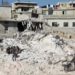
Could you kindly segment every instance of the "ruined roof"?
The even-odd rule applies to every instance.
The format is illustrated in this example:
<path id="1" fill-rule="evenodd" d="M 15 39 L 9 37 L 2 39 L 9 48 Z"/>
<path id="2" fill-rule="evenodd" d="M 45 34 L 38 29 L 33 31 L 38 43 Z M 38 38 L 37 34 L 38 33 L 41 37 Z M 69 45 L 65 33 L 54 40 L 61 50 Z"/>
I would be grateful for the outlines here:
<path id="1" fill-rule="evenodd" d="M 11 7 L 11 5 L 0 5 L 0 7 Z"/>
<path id="2" fill-rule="evenodd" d="M 0 19 L 0 22 L 20 22 L 18 20 L 12 19 Z"/>
<path id="3" fill-rule="evenodd" d="M 14 4 L 30 4 L 37 5 L 37 3 L 35 2 L 14 2 Z"/>

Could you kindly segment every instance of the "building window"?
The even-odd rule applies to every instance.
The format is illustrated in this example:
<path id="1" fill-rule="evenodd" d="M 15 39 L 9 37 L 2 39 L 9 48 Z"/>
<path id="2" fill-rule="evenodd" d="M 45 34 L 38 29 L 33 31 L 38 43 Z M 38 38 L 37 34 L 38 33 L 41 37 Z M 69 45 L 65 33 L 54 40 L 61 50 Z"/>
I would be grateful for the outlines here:
<path id="1" fill-rule="evenodd" d="M 19 14 L 22 15 L 22 13 Z"/>
<path id="2" fill-rule="evenodd" d="M 68 22 L 64 22 L 64 27 L 68 27 Z"/>
<path id="3" fill-rule="evenodd" d="M 28 11 L 30 9 L 28 8 L 21 8 L 21 11 Z"/>
<path id="4" fill-rule="evenodd" d="M 52 22 L 52 27 L 58 27 L 60 25 L 56 22 Z"/>
<path id="5" fill-rule="evenodd" d="M 43 11 L 42 14 L 45 15 L 46 15 L 46 11 Z"/>
<path id="6" fill-rule="evenodd" d="M 73 7 L 75 7 L 75 4 L 73 4 Z"/>
<path id="7" fill-rule="evenodd" d="M 73 27 L 75 27 L 75 22 L 73 22 Z"/>
<path id="8" fill-rule="evenodd" d="M 67 11 L 65 10 L 63 11 L 62 12 L 63 15 L 67 14 Z"/>
<path id="9" fill-rule="evenodd" d="M 14 15 L 14 18 L 18 18 L 18 15 Z"/>
<path id="10" fill-rule="evenodd" d="M 6 24 L 9 24 L 9 22 L 7 21 L 3 22 Z"/>
<path id="11" fill-rule="evenodd" d="M 63 4 L 60 5 L 63 6 Z"/>
<path id="12" fill-rule="evenodd" d="M 5 29 L 6 30 L 8 30 L 8 26 L 6 24 Z"/>

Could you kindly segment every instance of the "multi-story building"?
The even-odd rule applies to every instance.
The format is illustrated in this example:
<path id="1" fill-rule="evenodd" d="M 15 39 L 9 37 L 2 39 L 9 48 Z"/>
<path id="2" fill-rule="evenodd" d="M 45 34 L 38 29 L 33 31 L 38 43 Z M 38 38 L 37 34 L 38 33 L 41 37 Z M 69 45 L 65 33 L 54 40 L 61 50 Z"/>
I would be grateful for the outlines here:
<path id="1" fill-rule="evenodd" d="M 33 8 L 35 7 L 33 6 L 37 6 L 37 3 L 33 2 L 16 2 L 12 3 L 12 18 L 18 19 L 16 18 L 22 19 L 20 18 L 24 19 L 28 17 L 31 17 L 31 13 Z"/>
<path id="2" fill-rule="evenodd" d="M 13 23 L 15 23 L 16 29 L 16 31 L 14 30 L 16 33 L 18 25 L 18 23 L 21 27 L 21 23 L 19 24 L 18 22 L 22 22 L 22 20 L 24 20 L 28 18 L 30 18 L 33 16 L 31 15 L 37 16 L 35 15 L 36 14 L 37 14 L 39 15 L 38 19 L 41 20 L 43 20 L 47 22 L 49 27 L 50 25 L 51 27 L 51 28 L 43 26 L 44 28 L 44 32 L 50 32 L 51 30 L 56 31 L 58 31 L 63 32 L 68 34 L 70 33 L 71 35 L 71 33 L 75 34 L 75 2 L 71 1 L 73 2 L 58 2 L 53 8 L 52 6 L 48 8 L 49 7 L 45 8 L 47 7 L 41 8 L 43 7 L 35 9 L 33 8 L 38 5 L 36 4 L 38 3 L 32 2 L 16 2 L 12 3 L 12 6 L 10 7 L 5 8 L 3 7 L 3 11 L 2 8 L 2 7 L 0 7 L 2 11 L 0 12 L 0 13 L 3 12 L 2 13 L 6 13 L 6 14 L 5 18 L 7 16 L 9 17 L 8 20 L 4 20 L 3 22 L 3 20 L 0 22 L 3 27 L 4 31 L 2 32 L 5 32 L 9 34 L 11 34 L 11 32 L 14 34 L 13 30 L 14 28 Z M 9 12 L 7 10 L 6 12 L 4 11 L 9 9 Z M 10 27 L 10 23 L 12 24 Z M 34 14 L 32 14 L 34 11 Z M 10 21 L 9 19 L 10 17 Z M 34 20 L 36 20 L 35 18 Z"/>
<path id="3" fill-rule="evenodd" d="M 24 30 L 24 28 L 27 27 L 27 23 L 26 24 L 24 23 L 28 21 L 24 19 L 27 19 L 28 17 L 28 19 L 33 16 L 31 16 L 32 14 L 32 8 L 33 10 L 34 6 L 37 6 L 37 3 L 33 2 L 16 2 L 11 4 L 13 5 L 11 6 L 2 6 L 4 5 L 0 6 L 0 8 L 1 12 L 0 13 L 1 14 L 0 17 L 0 37 L 1 35 L 0 39 L 4 37 L 13 37 L 14 33 L 16 33 L 18 30 L 19 32 Z M 36 18 L 35 20 L 34 18 L 32 22 L 35 24 L 34 22 L 36 22 Z M 33 14 L 34 16 L 36 15 L 34 14 Z M 39 22 L 38 19 L 37 22 Z M 24 27 L 25 24 L 26 26 Z"/>
<path id="4" fill-rule="evenodd" d="M 57 6 L 59 6 L 57 8 L 53 8 L 53 12 L 50 14 L 47 12 L 51 11 L 47 9 L 49 8 L 43 8 L 43 14 L 42 12 L 43 16 L 43 19 L 46 20 L 49 25 L 53 27 L 51 28 L 55 31 L 59 31 L 64 32 L 68 34 L 68 33 L 72 33 L 75 34 L 75 2 L 59 2 Z"/>

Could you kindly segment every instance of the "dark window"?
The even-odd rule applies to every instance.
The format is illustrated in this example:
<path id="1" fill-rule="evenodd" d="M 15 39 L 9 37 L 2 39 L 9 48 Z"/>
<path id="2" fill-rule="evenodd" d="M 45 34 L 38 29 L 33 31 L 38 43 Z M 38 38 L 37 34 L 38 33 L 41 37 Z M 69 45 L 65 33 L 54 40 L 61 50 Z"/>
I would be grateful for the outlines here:
<path id="1" fill-rule="evenodd" d="M 75 27 L 75 22 L 73 22 L 73 27 Z"/>
<path id="2" fill-rule="evenodd" d="M 40 16 L 38 14 L 34 13 L 32 13 L 31 16 L 32 17 L 38 18 Z"/>
<path id="3" fill-rule="evenodd" d="M 75 4 L 73 4 L 73 7 L 75 7 Z"/>
<path id="4" fill-rule="evenodd" d="M 68 27 L 68 22 L 64 22 L 64 27 Z"/>
<path id="5" fill-rule="evenodd" d="M 28 11 L 30 9 L 28 8 L 21 8 L 21 11 Z"/>
<path id="6" fill-rule="evenodd" d="M 14 18 L 18 18 L 18 15 L 14 15 Z"/>
<path id="7" fill-rule="evenodd" d="M 23 11 L 23 8 L 21 8 L 21 11 Z"/>
<path id="8" fill-rule="evenodd" d="M 6 21 L 3 23 L 8 24 L 10 23 Z"/>
<path id="9" fill-rule="evenodd" d="M 5 30 L 8 30 L 8 26 L 5 26 Z"/>
<path id="10" fill-rule="evenodd" d="M 43 11 L 42 14 L 45 15 L 46 15 L 46 11 Z"/>
<path id="11" fill-rule="evenodd" d="M 67 11 L 65 10 L 63 11 L 62 12 L 63 15 L 67 14 Z"/>
<path id="12" fill-rule="evenodd" d="M 58 27 L 60 25 L 56 22 L 52 22 L 52 27 Z"/>

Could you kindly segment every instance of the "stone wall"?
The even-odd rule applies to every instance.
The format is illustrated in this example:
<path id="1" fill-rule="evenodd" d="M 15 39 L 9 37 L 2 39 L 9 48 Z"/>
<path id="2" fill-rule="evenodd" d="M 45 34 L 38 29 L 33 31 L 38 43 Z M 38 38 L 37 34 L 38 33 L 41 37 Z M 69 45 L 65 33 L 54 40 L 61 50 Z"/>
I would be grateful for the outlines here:
<path id="1" fill-rule="evenodd" d="M 8 21 L 10 22 L 0 22 L 0 34 L 1 36 L 12 37 L 14 34 L 15 33 L 18 31 L 17 24 L 16 22 L 12 22 Z"/>
<path id="2" fill-rule="evenodd" d="M 9 6 L 0 6 L 0 19 L 5 18 L 3 19 L 11 18 L 11 7 Z"/>

